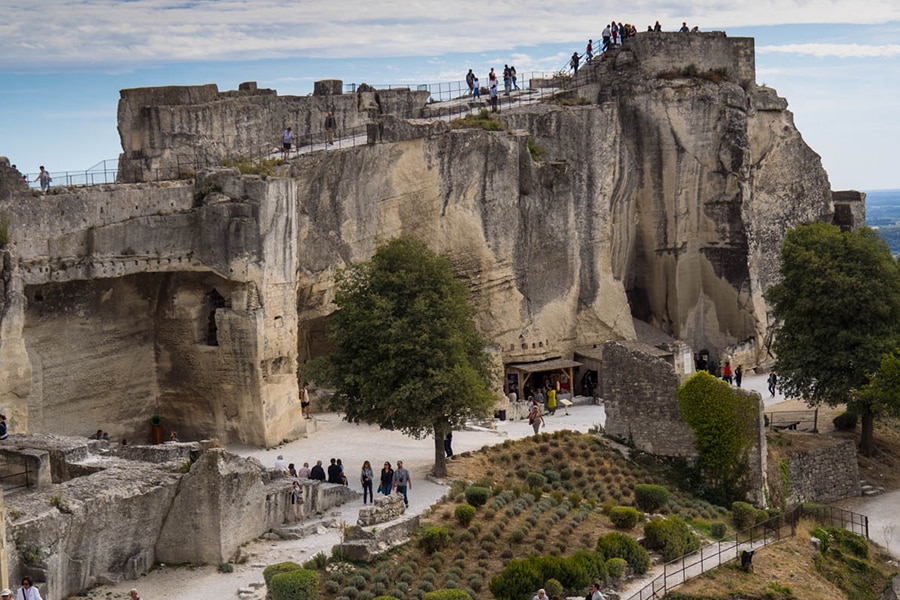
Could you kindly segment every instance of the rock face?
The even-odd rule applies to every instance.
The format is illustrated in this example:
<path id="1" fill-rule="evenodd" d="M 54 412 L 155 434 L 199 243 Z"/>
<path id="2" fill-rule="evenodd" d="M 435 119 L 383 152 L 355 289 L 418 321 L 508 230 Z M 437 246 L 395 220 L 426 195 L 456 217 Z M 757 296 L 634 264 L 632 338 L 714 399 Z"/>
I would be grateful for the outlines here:
<path id="1" fill-rule="evenodd" d="M 753 40 L 710 34 L 641 34 L 589 64 L 564 95 L 581 98 L 584 106 L 524 105 L 500 116 L 509 131 L 452 128 L 439 120 L 406 120 L 431 114 L 423 92 L 364 90 L 287 99 L 249 84 L 232 93 L 211 86 L 123 90 L 118 125 L 123 144 L 122 180 L 145 180 L 127 173 L 129 161 L 137 161 L 141 172 L 178 169 L 180 156 L 193 153 L 191 164 L 212 163 L 266 144 L 288 124 L 315 138 L 324 110 L 336 111 L 339 135 L 365 130 L 369 145 L 305 156 L 279 168 L 279 177 L 242 176 L 230 169 L 199 171 L 194 180 L 63 190 L 40 196 L 0 184 L 0 214 L 9 215 L 11 244 L 5 250 L 0 330 L 0 408 L 12 417 L 13 429 L 85 434 L 101 426 L 113 435 L 147 439 L 147 418 L 157 414 L 184 439 L 216 437 L 220 440 L 272 446 L 306 431 L 297 409 L 297 364 L 325 352 L 335 272 L 349 262 L 370 259 L 378 243 L 403 234 L 418 235 L 449 257 L 471 289 L 481 328 L 495 343 L 499 362 L 512 363 L 572 356 L 576 348 L 635 337 L 635 317 L 690 345 L 751 365 L 764 357 L 769 329 L 763 293 L 775 277 L 780 240 L 793 225 L 832 217 L 832 196 L 818 156 L 804 144 L 781 97 L 754 83 Z M 547 150 L 542 160 L 533 159 L 528 140 Z"/>

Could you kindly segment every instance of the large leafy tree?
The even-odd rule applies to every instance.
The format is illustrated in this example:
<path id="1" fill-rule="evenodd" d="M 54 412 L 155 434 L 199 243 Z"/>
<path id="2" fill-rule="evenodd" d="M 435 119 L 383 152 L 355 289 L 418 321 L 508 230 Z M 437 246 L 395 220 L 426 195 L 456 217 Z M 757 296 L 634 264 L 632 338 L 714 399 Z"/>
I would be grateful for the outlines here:
<path id="1" fill-rule="evenodd" d="M 379 247 L 371 261 L 352 264 L 337 275 L 334 301 L 338 309 L 333 318 L 329 333 L 336 349 L 313 368 L 319 379 L 336 390 L 331 402 L 332 408 L 344 412 L 348 421 L 376 424 L 386 429 L 398 430 L 417 438 L 433 435 L 435 447 L 435 475 L 447 475 L 443 441 L 446 433 L 471 418 L 486 415 L 496 400 L 490 388 L 493 373 L 491 356 L 486 352 L 487 340 L 477 331 L 466 285 L 455 277 L 448 259 L 433 252 L 420 240 L 401 236 Z"/>
<path id="2" fill-rule="evenodd" d="M 861 452 L 870 456 L 874 449 L 874 427 L 875 408 L 872 403 L 853 393 L 867 383 L 867 374 L 878 372 L 882 355 L 897 347 L 900 336 L 900 267 L 876 231 L 866 228 L 851 232 L 841 232 L 839 228 L 821 222 L 795 228 L 786 236 L 781 255 L 781 282 L 769 289 L 766 296 L 781 324 L 773 345 L 780 385 L 786 394 L 802 397 L 812 406 L 822 403 L 835 405 L 846 402 L 860 414 L 862 424 Z"/>

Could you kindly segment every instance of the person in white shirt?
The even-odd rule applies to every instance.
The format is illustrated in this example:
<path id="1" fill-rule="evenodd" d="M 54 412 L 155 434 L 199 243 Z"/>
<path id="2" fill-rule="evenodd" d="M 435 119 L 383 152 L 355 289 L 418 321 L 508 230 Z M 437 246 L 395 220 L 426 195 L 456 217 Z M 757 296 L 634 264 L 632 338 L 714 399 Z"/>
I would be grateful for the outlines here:
<path id="1" fill-rule="evenodd" d="M 17 600 L 43 600 L 37 587 L 34 586 L 31 577 L 25 576 L 22 580 L 22 586 L 18 589 L 16 594 Z"/>

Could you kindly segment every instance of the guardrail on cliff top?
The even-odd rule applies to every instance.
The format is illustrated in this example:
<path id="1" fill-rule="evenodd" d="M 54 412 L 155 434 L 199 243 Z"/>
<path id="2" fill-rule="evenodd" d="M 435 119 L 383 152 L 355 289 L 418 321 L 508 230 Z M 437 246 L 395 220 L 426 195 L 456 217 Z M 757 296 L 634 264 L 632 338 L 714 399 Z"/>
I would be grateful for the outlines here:
<path id="1" fill-rule="evenodd" d="M 178 155 L 176 165 L 158 169 L 148 169 L 143 159 L 109 159 L 101 161 L 86 170 L 76 171 L 49 171 L 52 177 L 51 188 L 67 188 L 114 184 L 124 181 L 157 182 L 191 178 L 200 169 L 222 166 L 222 162 L 228 158 L 214 160 L 201 155 Z M 473 98 L 465 81 L 432 84 L 373 86 L 376 91 L 415 88 L 429 91 L 430 95 L 424 110 L 424 118 L 448 120 L 492 107 L 486 85 L 479 85 L 483 92 L 479 98 Z M 520 79 L 520 90 L 512 89 L 508 95 L 505 89 L 499 87 L 496 107 L 498 111 L 514 107 L 544 102 L 576 84 L 590 83 L 591 79 L 579 72 L 577 79 L 564 73 L 530 72 Z M 288 159 L 323 151 L 353 147 L 368 144 L 367 125 L 337 130 L 333 143 L 329 143 L 323 126 L 321 130 L 302 134 L 295 134 L 293 147 L 288 154 Z M 280 135 L 276 141 L 259 143 L 249 156 L 234 156 L 235 161 L 283 157 Z M 30 189 L 40 190 L 37 173 L 26 173 L 25 176 Z M 356 84 L 348 84 L 345 89 L 356 91 Z"/>

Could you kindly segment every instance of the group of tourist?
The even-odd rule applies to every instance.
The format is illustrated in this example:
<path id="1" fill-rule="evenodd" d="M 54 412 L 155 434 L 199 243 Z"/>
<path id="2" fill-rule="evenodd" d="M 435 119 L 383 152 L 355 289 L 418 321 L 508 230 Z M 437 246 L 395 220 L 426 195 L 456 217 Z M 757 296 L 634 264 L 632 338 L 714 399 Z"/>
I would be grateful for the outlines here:
<path id="1" fill-rule="evenodd" d="M 327 470 L 319 459 L 312 468 L 307 461 L 298 470 L 294 463 L 287 463 L 282 455 L 278 455 L 274 464 L 274 468 L 285 475 L 294 479 L 290 493 L 295 522 L 299 519 L 302 523 L 304 518 L 302 507 L 303 503 L 302 489 L 299 483 L 303 479 L 348 486 L 349 482 L 342 460 L 338 458 L 331 458 Z M 359 479 L 363 492 L 364 505 L 374 501 L 374 483 L 378 481 L 378 493 L 385 495 L 396 493 L 402 495 L 405 505 L 409 505 L 408 492 L 411 488 L 411 474 L 403 465 L 403 461 L 397 461 L 397 468 L 393 469 L 390 462 L 386 461 L 380 473 L 376 476 L 370 463 L 367 459 L 361 466 Z M 450 443 L 445 439 L 445 451 Z"/>
<path id="2" fill-rule="evenodd" d="M 26 576 L 22 578 L 21 585 L 16 591 L 15 596 L 15 600 L 43 600 L 39 590 L 34 584 L 31 576 Z M 0 591 L 0 599 L 5 600 L 12 600 L 14 594 L 9 588 L 5 588 Z M 131 597 L 140 600 L 135 594 Z"/>
<path id="3" fill-rule="evenodd" d="M 282 152 L 283 160 L 287 161 L 290 157 L 290 153 L 294 145 L 295 134 L 290 126 L 282 131 Z M 329 146 L 334 144 L 336 125 L 336 119 L 332 111 L 328 111 L 324 121 L 324 128 L 326 135 L 326 142 Z"/>
<path id="4" fill-rule="evenodd" d="M 518 80 L 518 74 L 515 66 L 504 65 L 502 76 L 504 91 L 504 95 L 509 96 L 514 91 L 519 91 Z M 498 112 L 498 90 L 499 82 L 498 77 L 493 67 L 491 68 L 488 77 L 488 91 L 492 112 Z M 465 79 L 469 92 L 469 96 L 475 99 L 481 99 L 482 89 L 480 81 L 471 68 L 465 76 Z"/>
<path id="5" fill-rule="evenodd" d="M 625 23 L 618 23 L 612 20 L 609 24 L 605 25 L 601 35 L 602 41 L 601 51 L 604 52 L 608 50 L 612 47 L 619 46 L 627 39 L 637 35 L 637 30 L 634 25 Z M 590 61 L 594 55 L 593 39 L 591 37 L 588 41 L 584 54 L 580 56 L 576 50 L 569 61 L 569 66 L 576 75 L 583 56 L 585 62 Z M 658 19 L 654 25 L 648 25 L 647 32 L 662 32 L 662 27 Z M 699 27 L 688 28 L 687 23 L 683 22 L 680 32 L 699 32 Z"/>

